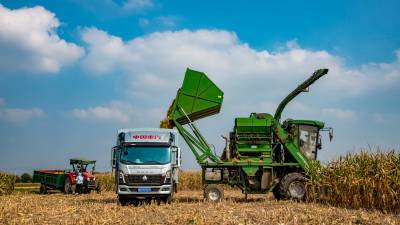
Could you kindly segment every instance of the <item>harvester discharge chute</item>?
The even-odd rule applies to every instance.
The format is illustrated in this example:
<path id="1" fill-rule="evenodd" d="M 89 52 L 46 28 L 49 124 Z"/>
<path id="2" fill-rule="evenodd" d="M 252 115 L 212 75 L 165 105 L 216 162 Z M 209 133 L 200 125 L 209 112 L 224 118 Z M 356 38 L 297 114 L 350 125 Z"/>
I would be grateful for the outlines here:
<path id="1" fill-rule="evenodd" d="M 166 120 L 163 122 L 172 121 L 176 121 L 183 125 L 187 124 L 196 120 L 216 114 L 220 111 L 223 99 L 223 93 L 204 73 L 188 69 L 187 68 L 182 86 L 178 91 L 176 97 L 169 108 Z M 169 127 L 173 126 L 172 124 L 167 126 Z"/>
<path id="2" fill-rule="evenodd" d="M 207 158 L 208 159 L 215 162 L 220 160 L 218 157 L 214 155 L 210 147 L 193 122 L 196 120 L 219 113 L 223 100 L 223 92 L 209 79 L 205 73 L 192 70 L 188 68 L 186 71 L 183 83 L 171 105 L 168 110 L 167 117 L 161 122 L 160 127 L 163 128 L 171 128 L 176 126 L 196 157 L 200 164 L 205 163 Z M 181 126 L 188 124 L 193 133 L 190 133 Z"/>

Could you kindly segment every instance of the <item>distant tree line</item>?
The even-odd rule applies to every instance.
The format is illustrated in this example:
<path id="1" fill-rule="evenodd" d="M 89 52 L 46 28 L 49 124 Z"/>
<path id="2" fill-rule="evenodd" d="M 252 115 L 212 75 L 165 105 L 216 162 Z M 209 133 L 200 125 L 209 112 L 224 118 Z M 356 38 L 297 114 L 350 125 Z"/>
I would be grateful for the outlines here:
<path id="1" fill-rule="evenodd" d="M 25 173 L 21 174 L 21 176 L 15 175 L 15 182 L 18 183 L 31 183 L 33 181 L 32 176 L 28 173 Z"/>

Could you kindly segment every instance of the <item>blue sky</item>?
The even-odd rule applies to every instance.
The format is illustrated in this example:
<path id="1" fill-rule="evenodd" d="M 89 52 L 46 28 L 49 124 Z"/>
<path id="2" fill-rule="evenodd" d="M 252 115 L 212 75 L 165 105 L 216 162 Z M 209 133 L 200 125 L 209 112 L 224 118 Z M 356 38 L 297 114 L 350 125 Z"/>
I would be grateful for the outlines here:
<path id="1" fill-rule="evenodd" d="M 330 160 L 346 152 L 364 149 L 400 149 L 398 125 L 400 121 L 399 91 L 400 83 L 400 3 L 396 1 L 289 1 L 261 1 L 249 3 L 245 1 L 203 1 L 196 3 L 185 1 L 124 0 L 103 0 L 94 2 L 89 0 L 71 0 L 66 1 L 0 1 L 0 170 L 19 173 L 41 168 L 65 168 L 69 157 L 81 156 L 99 160 L 99 170 L 109 170 L 109 157 L 117 129 L 123 127 L 155 127 L 163 116 L 181 83 L 186 67 L 206 72 L 225 91 L 225 101 L 220 115 L 197 122 L 207 139 L 221 151 L 223 144 L 220 134 L 227 134 L 233 126 L 234 116 L 246 116 L 251 112 L 274 112 L 276 106 L 283 97 L 317 68 L 326 67 L 330 69 L 328 76 L 311 87 L 311 91 L 297 98 L 284 113 L 283 118 L 320 119 L 335 129 L 335 140 L 330 143 L 325 139 L 324 148 L 319 155 L 321 160 Z M 198 168 L 188 148 L 183 144 L 184 169 Z"/>

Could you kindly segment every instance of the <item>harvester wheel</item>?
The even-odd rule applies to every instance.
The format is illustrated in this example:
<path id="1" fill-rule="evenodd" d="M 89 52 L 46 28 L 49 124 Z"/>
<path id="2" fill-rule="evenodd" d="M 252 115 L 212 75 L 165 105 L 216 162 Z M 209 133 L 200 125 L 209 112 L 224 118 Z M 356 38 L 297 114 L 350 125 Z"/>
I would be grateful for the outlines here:
<path id="1" fill-rule="evenodd" d="M 40 189 L 40 194 L 46 194 L 47 192 L 47 187 L 43 184 L 41 184 Z"/>
<path id="2" fill-rule="evenodd" d="M 66 194 L 71 194 L 72 192 L 72 186 L 69 178 L 68 177 L 65 179 L 63 192 Z"/>
<path id="3" fill-rule="evenodd" d="M 285 175 L 280 182 L 277 191 L 277 195 L 282 199 L 289 199 L 301 201 L 305 199 L 306 195 L 305 181 L 306 181 L 305 177 L 302 174 L 298 173 L 290 173 L 286 175 Z"/>
<path id="4" fill-rule="evenodd" d="M 272 192 L 275 198 L 275 199 L 280 200 L 282 199 L 282 197 L 280 193 L 280 186 L 279 184 L 277 185 L 273 188 Z"/>
<path id="5" fill-rule="evenodd" d="M 204 195 L 205 199 L 206 199 L 211 202 L 219 202 L 223 200 L 224 198 L 224 193 L 222 188 L 217 185 L 213 184 L 209 184 L 211 185 L 207 185 L 204 189 Z"/>

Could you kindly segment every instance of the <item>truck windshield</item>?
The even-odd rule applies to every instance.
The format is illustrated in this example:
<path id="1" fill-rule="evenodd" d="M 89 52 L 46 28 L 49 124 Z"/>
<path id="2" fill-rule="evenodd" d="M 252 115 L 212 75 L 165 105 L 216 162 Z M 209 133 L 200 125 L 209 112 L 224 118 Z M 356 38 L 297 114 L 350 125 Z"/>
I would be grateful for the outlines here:
<path id="1" fill-rule="evenodd" d="M 134 146 L 130 147 L 127 147 L 123 149 L 120 156 L 120 160 L 122 163 L 129 164 L 145 164 L 147 165 L 166 164 L 170 162 L 170 151 L 168 147 L 141 147 Z"/>

